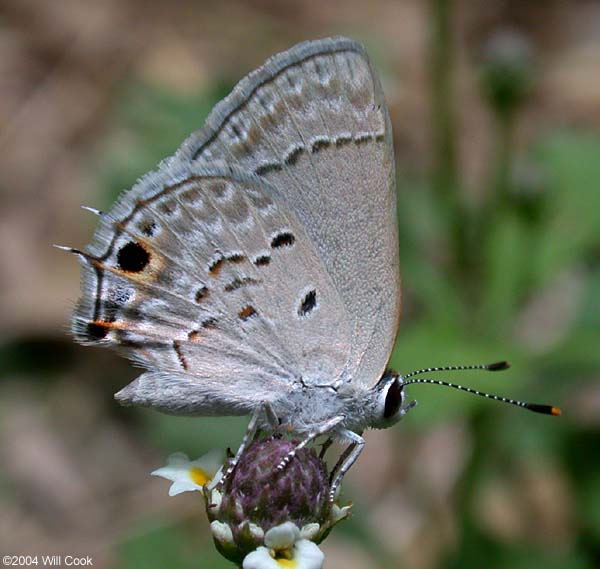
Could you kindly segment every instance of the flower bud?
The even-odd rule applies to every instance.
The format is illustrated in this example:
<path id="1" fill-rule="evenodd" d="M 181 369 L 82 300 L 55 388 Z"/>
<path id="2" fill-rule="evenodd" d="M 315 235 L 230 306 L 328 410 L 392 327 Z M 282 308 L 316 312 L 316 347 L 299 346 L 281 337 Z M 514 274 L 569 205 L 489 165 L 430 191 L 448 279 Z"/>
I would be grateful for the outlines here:
<path id="1" fill-rule="evenodd" d="M 513 30 L 503 29 L 493 34 L 484 46 L 481 61 L 481 81 L 483 92 L 493 110 L 502 117 L 507 117 L 513 114 L 521 105 L 529 92 L 533 78 L 534 61 L 531 45 L 523 35 Z"/>
<path id="2" fill-rule="evenodd" d="M 207 510 L 217 549 L 227 558 L 240 565 L 244 558 L 259 547 L 264 549 L 266 535 L 274 528 L 291 524 L 297 528 L 298 548 L 288 550 L 301 552 L 305 550 L 300 542 L 310 541 L 319 544 L 336 523 L 348 515 L 349 507 L 342 508 L 329 502 L 330 487 L 327 466 L 312 448 L 300 448 L 282 471 L 276 467 L 297 446 L 298 442 L 274 437 L 269 437 L 252 442 L 241 456 L 233 472 L 218 487 L 205 488 Z M 222 470 L 227 471 L 227 463 Z"/>

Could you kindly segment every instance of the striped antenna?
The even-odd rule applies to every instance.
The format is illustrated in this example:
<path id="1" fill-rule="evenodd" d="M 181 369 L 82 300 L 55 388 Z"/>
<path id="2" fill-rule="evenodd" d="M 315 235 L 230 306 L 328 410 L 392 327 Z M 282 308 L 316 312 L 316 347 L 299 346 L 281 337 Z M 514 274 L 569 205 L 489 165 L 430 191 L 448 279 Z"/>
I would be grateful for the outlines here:
<path id="1" fill-rule="evenodd" d="M 402 380 L 425 373 L 437 372 L 474 370 L 495 371 L 502 371 L 510 368 L 509 362 L 505 361 L 501 361 L 488 364 L 464 365 L 458 365 L 438 367 L 431 367 L 413 371 L 405 375 L 401 375 Z"/>
<path id="2" fill-rule="evenodd" d="M 401 387 L 416 383 L 438 385 L 452 388 L 497 401 L 514 405 L 535 412 L 548 415 L 561 416 L 561 410 L 557 407 L 549 405 L 544 405 L 524 402 L 505 397 L 495 395 L 479 391 L 474 389 L 451 383 L 444 381 L 420 378 L 410 380 L 401 382 Z M 474 368 L 478 370 L 483 368 Z M 473 369 L 469 367 L 468 369 Z"/>

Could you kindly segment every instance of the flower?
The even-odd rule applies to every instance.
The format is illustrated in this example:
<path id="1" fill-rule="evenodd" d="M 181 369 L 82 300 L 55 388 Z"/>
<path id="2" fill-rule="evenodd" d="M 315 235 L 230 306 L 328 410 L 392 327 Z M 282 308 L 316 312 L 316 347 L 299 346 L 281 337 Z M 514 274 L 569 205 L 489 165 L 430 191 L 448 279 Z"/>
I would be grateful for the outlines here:
<path id="1" fill-rule="evenodd" d="M 319 523 L 328 517 L 331 506 L 328 499 L 329 487 L 327 468 L 323 460 L 318 457 L 313 449 L 301 448 L 282 472 L 275 468 L 297 445 L 298 441 L 269 437 L 251 443 L 241 457 L 235 469 L 222 486 L 221 520 L 229 522 L 233 525 L 238 525 L 248 520 L 258 525 L 266 532 L 272 527 L 290 521 L 300 528 L 308 523 L 315 522 Z"/>
<path id="2" fill-rule="evenodd" d="M 253 441 L 242 453 L 235 467 L 224 480 L 223 475 L 232 464 L 223 451 L 213 450 L 192 462 L 184 453 L 175 453 L 169 457 L 166 466 L 154 471 L 152 475 L 163 477 L 173 482 L 169 490 L 171 496 L 187 491 L 202 490 L 215 546 L 222 555 L 244 569 L 322 569 L 324 557 L 318 545 L 337 523 L 349 515 L 351 505 L 342 506 L 329 502 L 330 488 L 328 468 L 322 457 L 318 456 L 313 448 L 297 449 L 298 441 L 287 440 L 277 436 L 271 436 Z M 293 458 L 282 471 L 276 467 L 292 450 L 296 450 Z"/>
<path id="3" fill-rule="evenodd" d="M 277 467 L 299 442 L 271 436 L 254 441 L 245 449 L 233 471 L 223 482 L 204 490 L 208 514 L 215 544 L 223 556 L 237 564 L 252 568 L 286 567 L 303 568 L 322 567 L 322 554 L 317 546 L 328 534 L 334 525 L 349 515 L 350 506 L 341 507 L 329 501 L 330 486 L 327 466 L 312 448 L 300 448 L 282 472 Z"/>
<path id="4" fill-rule="evenodd" d="M 167 460 L 167 465 L 152 472 L 151 475 L 155 476 L 159 476 L 172 481 L 173 483 L 169 489 L 169 495 L 174 496 L 183 492 L 197 490 L 202 491 L 205 486 L 210 487 L 214 486 L 219 482 L 221 475 L 221 468 L 225 459 L 225 453 L 219 449 L 213 449 L 196 460 L 192 461 L 185 454 L 180 452 L 172 454 Z"/>
<path id="5" fill-rule="evenodd" d="M 264 536 L 264 546 L 260 546 L 254 551 L 248 554 L 243 561 L 243 569 L 281 569 L 285 568 L 304 569 L 321 569 L 323 565 L 324 555 L 316 544 L 306 539 L 302 539 L 302 534 L 296 525 L 291 522 L 286 522 L 270 529 Z"/>

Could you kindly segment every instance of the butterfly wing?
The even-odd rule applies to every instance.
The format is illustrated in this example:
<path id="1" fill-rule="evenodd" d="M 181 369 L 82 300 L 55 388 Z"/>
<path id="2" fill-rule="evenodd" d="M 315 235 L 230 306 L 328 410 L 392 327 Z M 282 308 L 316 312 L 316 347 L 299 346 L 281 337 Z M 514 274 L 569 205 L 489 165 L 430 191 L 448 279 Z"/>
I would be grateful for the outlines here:
<path id="1" fill-rule="evenodd" d="M 102 221 L 85 253 L 80 253 L 83 269 L 82 297 L 74 314 L 73 331 L 80 342 L 116 347 L 150 371 L 119 394 L 120 401 L 154 406 L 173 413 L 206 414 L 246 413 L 256 405 L 288 390 L 294 382 L 323 381 L 337 375 L 344 366 L 351 341 L 344 306 L 304 228 L 289 209 L 277 199 L 277 192 L 265 181 L 225 165 L 212 168 L 192 167 L 183 178 L 166 167 L 142 179 L 132 192 L 127 192 Z"/>
<path id="2" fill-rule="evenodd" d="M 228 97 L 216 106 L 203 128 L 188 139 L 178 153 L 178 160 L 201 164 L 223 159 L 271 182 L 306 229 L 341 297 L 350 319 L 352 342 L 343 374 L 338 381 L 357 380 L 370 383 L 379 379 L 386 366 L 394 343 L 400 311 L 400 288 L 394 162 L 391 127 L 381 87 L 362 45 L 346 38 L 335 38 L 303 43 L 273 57 L 263 66 L 242 80 Z"/>
<path id="3" fill-rule="evenodd" d="M 72 327 L 80 342 L 115 346 L 152 371 L 121 393 L 121 400 L 155 406 L 174 412 L 214 413 L 245 412 L 296 382 L 325 384 L 353 379 L 370 382 L 382 375 L 394 341 L 400 303 L 393 154 L 389 119 L 380 86 L 361 45 L 343 37 L 303 43 L 273 58 L 240 82 L 226 99 L 216 106 L 203 128 L 188 139 L 174 156 L 141 180 L 104 216 L 89 248 L 80 254 L 84 267 L 82 293 Z"/>

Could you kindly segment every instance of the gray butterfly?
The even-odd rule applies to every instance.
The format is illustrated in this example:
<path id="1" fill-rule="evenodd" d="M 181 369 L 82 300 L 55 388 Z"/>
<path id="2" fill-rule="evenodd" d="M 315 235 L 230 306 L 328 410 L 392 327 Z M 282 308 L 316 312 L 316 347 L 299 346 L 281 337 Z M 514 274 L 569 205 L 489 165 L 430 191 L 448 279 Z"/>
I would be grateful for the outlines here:
<path id="1" fill-rule="evenodd" d="M 361 434 L 366 427 L 386 427 L 398 421 L 415 403 L 404 405 L 403 385 L 397 373 L 385 372 L 395 338 L 400 308 L 400 290 L 394 161 L 391 127 L 380 83 L 361 44 L 344 37 L 302 43 L 272 58 L 237 84 L 232 93 L 215 107 L 203 128 L 190 136 L 176 153 L 123 194 L 109 212 L 100 214 L 100 223 L 86 251 L 74 250 L 83 266 L 82 293 L 71 324 L 78 342 L 116 348 L 148 370 L 115 396 L 122 404 L 148 406 L 176 415 L 252 415 L 249 427 L 237 457 L 259 427 L 267 431 L 283 429 L 301 437 L 300 448 L 323 434 L 351 444 L 336 467 L 330 498 L 365 444 Z M 293 452 L 277 468 L 284 468 Z"/>

